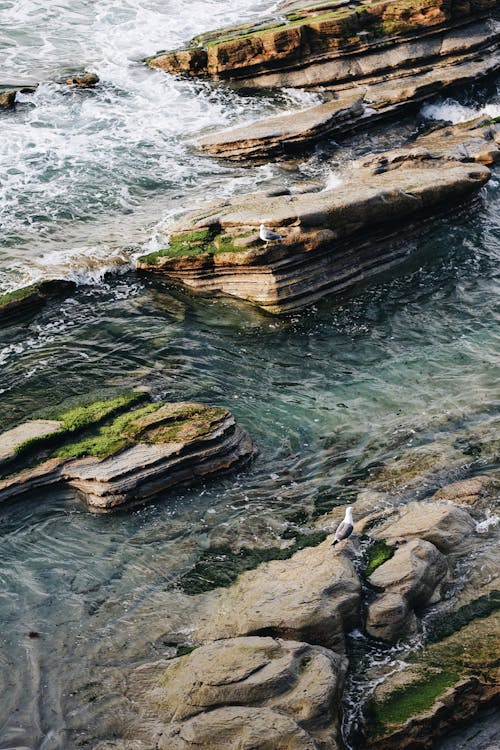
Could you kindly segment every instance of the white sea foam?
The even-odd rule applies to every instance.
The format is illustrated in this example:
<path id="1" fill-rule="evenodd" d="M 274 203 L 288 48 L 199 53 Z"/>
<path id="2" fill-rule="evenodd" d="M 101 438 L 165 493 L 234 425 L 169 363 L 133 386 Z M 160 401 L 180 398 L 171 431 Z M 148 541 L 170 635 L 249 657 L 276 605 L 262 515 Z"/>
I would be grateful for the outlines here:
<path id="1" fill-rule="evenodd" d="M 425 104 L 420 111 L 423 117 L 434 120 L 444 120 L 455 124 L 469 121 L 481 115 L 487 115 L 491 117 L 496 117 L 500 116 L 500 105 L 496 104 L 488 104 L 481 108 L 463 105 L 451 98 L 447 98 L 430 104 Z"/>

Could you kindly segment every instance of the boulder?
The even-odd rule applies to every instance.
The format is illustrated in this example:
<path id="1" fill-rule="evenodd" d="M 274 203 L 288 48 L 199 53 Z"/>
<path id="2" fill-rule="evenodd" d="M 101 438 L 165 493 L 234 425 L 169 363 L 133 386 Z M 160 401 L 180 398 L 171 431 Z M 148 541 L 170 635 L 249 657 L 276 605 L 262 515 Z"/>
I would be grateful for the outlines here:
<path id="1" fill-rule="evenodd" d="M 21 425 L 0 437 L 6 458 L 10 460 L 4 478 L 0 480 L 0 501 L 22 495 L 35 488 L 65 483 L 78 491 L 92 508 L 107 510 L 132 502 L 143 501 L 171 487 L 200 480 L 243 466 L 253 455 L 253 446 L 249 437 L 227 409 L 191 403 L 150 403 L 134 408 L 139 400 L 145 400 L 145 394 L 135 393 L 108 401 L 99 402 L 65 413 L 53 422 Z"/>
<path id="2" fill-rule="evenodd" d="M 444 553 L 454 552 L 467 546 L 471 535 L 475 534 L 475 522 L 467 511 L 450 504 L 439 502 L 412 502 L 397 510 L 398 516 L 395 521 L 393 517 L 371 531 L 371 535 L 376 538 L 385 539 L 388 544 L 395 544 L 399 541 L 415 538 L 419 538 L 430 542 L 439 550 Z"/>
<path id="3" fill-rule="evenodd" d="M 231 587 L 212 592 L 212 600 L 204 616 L 195 626 L 192 636 L 196 641 L 201 641 L 247 635 L 269 635 L 321 645 L 341 652 L 344 647 L 344 633 L 356 625 L 359 617 L 360 582 L 351 562 L 332 548 L 332 536 L 316 547 L 305 548 L 297 552 L 288 560 L 275 560 L 262 564 L 258 568 L 242 573 Z"/>
<path id="4" fill-rule="evenodd" d="M 91 88 L 95 86 L 100 80 L 98 75 L 94 73 L 86 73 L 77 75 L 67 78 L 65 82 L 70 85 L 80 88 Z"/>
<path id="5" fill-rule="evenodd" d="M 157 726 L 163 726 L 161 737 L 162 746 L 169 747 L 167 740 L 176 743 L 187 742 L 213 748 L 241 746 L 233 743 L 244 738 L 258 727 L 255 742 L 268 721 L 267 729 L 276 733 L 264 738 L 271 747 L 288 747 L 289 735 L 301 737 L 308 747 L 336 747 L 338 728 L 338 712 L 346 660 L 333 652 L 317 646 L 267 637 L 248 637 L 217 641 L 200 646 L 187 655 L 165 662 L 138 669 L 131 677 L 129 695 L 139 705 L 144 721 L 154 719 Z M 239 713 L 232 710 L 238 707 L 242 709 Z"/>
<path id="6" fill-rule="evenodd" d="M 171 228 L 169 247 L 138 259 L 137 268 L 142 272 L 152 273 L 182 284 L 195 291 L 206 294 L 227 294 L 251 301 L 271 313 L 282 314 L 303 308 L 328 293 L 343 291 L 403 261 L 407 257 L 408 245 L 389 238 L 403 223 L 469 198 L 490 178 L 490 171 L 484 166 L 437 160 L 430 155 L 427 159 L 412 159 L 401 162 L 387 173 L 357 164 L 340 175 L 341 184 L 334 188 L 316 192 L 269 197 L 263 194 L 243 195 L 190 212 Z M 258 230 L 260 222 L 277 229 L 284 237 L 283 241 L 263 244 L 260 240 Z"/>
<path id="7" fill-rule="evenodd" d="M 478 506 L 484 506 L 492 508 L 498 503 L 498 491 L 500 487 L 500 478 L 490 475 L 481 475 L 462 480 L 443 486 L 433 495 L 433 499 L 443 501 L 447 501 L 462 504 Z"/>
<path id="8" fill-rule="evenodd" d="M 442 592 L 442 586 L 447 576 L 448 566 L 446 559 L 434 545 L 421 539 L 413 539 L 399 546 L 392 558 L 381 565 L 369 576 L 368 581 L 375 589 L 384 593 L 368 606 L 366 629 L 370 635 L 392 642 L 402 636 L 414 631 L 416 626 L 415 609 L 440 600 Z"/>

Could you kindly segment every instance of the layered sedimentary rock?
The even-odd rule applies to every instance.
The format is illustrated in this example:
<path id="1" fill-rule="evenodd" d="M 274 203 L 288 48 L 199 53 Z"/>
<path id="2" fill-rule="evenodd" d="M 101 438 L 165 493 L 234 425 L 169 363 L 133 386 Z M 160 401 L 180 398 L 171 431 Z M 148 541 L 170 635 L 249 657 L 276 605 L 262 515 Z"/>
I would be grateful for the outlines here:
<path id="1" fill-rule="evenodd" d="M 422 58 L 438 58 L 451 52 L 443 42 L 443 30 L 463 26 L 488 15 L 496 6 L 496 0 L 478 0 L 468 3 L 451 0 L 386 0 L 382 2 L 360 2 L 354 9 L 346 3 L 321 2 L 309 8 L 298 9 L 276 19 L 207 33 L 194 38 L 186 49 L 160 53 L 146 60 L 149 65 L 169 72 L 231 80 L 242 80 L 254 86 L 314 86 L 358 80 L 407 66 Z M 414 44 L 416 39 L 422 39 L 419 49 L 415 44 L 413 54 L 408 52 L 407 43 Z"/>
<path id="2" fill-rule="evenodd" d="M 407 248 L 386 239 L 401 224 L 451 206 L 470 197 L 490 178 L 489 170 L 482 166 L 441 160 L 424 148 L 416 151 L 402 150 L 399 161 L 389 154 L 386 163 L 366 166 L 361 162 L 355 163 L 342 174 L 340 186 L 318 192 L 270 196 L 263 194 L 245 195 L 189 213 L 172 228 L 169 248 L 138 259 L 138 269 L 161 275 L 202 293 L 223 293 L 251 301 L 270 312 L 279 314 L 299 309 L 316 300 L 328 292 L 344 290 L 371 276 L 400 262 L 406 257 Z M 275 229 L 284 236 L 280 242 L 263 243 L 259 238 L 258 228 L 261 222 Z"/>
<path id="3" fill-rule="evenodd" d="M 353 7 L 345 3 L 320 3 L 293 10 L 273 20 L 209 33 L 195 38 L 186 49 L 159 54 L 147 60 L 149 65 L 172 73 L 243 82 L 250 86 L 315 88 L 330 92 L 332 100 L 306 110 L 247 124 L 201 138 L 197 146 L 213 155 L 235 159 L 269 156 L 300 148 L 330 134 L 342 132 L 415 104 L 453 85 L 471 82 L 498 70 L 500 62 L 496 0 L 463 3 L 452 0 L 397 0 L 393 2 L 362 2 Z"/>
<path id="4" fill-rule="evenodd" d="M 445 57 L 439 64 L 431 64 L 424 58 L 421 68 L 409 70 L 399 66 L 396 73 L 368 82 L 358 81 L 349 85 L 330 86 L 331 100 L 307 109 L 261 120 L 203 136 L 197 142 L 198 147 L 214 156 L 231 159 L 265 158 L 299 150 L 323 138 L 348 132 L 379 119 L 397 114 L 453 86 L 471 83 L 498 70 L 500 65 L 498 22 L 485 21 L 469 29 L 451 32 L 441 40 L 441 49 L 454 49 L 454 58 Z M 463 49 L 462 57 L 458 56 L 460 45 Z M 477 40 L 477 49 L 472 43 Z"/>
<path id="5" fill-rule="evenodd" d="M 76 489 L 91 507 L 108 510 L 128 503 L 146 500 L 173 486 L 200 480 L 242 466 L 254 454 L 251 440 L 227 409 L 191 403 L 148 403 L 138 406 L 145 394 L 133 394 L 64 412 L 58 419 L 32 421 L 0 435 L 0 501 L 16 497 L 34 489 L 64 483 Z"/>

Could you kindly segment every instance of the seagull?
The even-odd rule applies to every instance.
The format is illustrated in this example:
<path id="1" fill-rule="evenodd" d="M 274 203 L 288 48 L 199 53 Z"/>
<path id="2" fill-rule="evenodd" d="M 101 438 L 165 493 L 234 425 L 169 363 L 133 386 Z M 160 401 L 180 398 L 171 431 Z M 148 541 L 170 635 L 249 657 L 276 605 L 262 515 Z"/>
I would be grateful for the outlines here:
<path id="1" fill-rule="evenodd" d="M 284 236 L 266 228 L 264 224 L 260 224 L 260 230 L 259 235 L 261 240 L 267 244 L 272 241 L 280 241 L 284 239 Z"/>
<path id="2" fill-rule="evenodd" d="M 353 526 L 352 507 L 350 506 L 346 508 L 345 517 L 338 527 L 335 533 L 335 538 L 332 546 L 334 546 L 338 543 L 348 538 L 351 534 L 353 530 Z"/>

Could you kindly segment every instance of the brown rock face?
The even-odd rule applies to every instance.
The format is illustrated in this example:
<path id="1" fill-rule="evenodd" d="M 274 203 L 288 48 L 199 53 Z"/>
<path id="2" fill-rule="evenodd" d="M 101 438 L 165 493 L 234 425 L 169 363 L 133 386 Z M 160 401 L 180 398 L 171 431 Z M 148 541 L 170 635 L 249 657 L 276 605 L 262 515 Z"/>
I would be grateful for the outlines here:
<path id="1" fill-rule="evenodd" d="M 325 3 L 312 9 L 301 9 L 280 20 L 256 27 L 251 25 L 209 33 L 193 39 L 189 48 L 178 51 L 163 53 L 147 59 L 148 65 L 176 74 L 201 75 L 219 79 L 244 80 L 251 85 L 276 86 L 316 86 L 359 78 L 396 67 L 400 64 L 407 65 L 410 55 L 396 52 L 397 61 L 384 53 L 384 64 L 371 59 L 381 46 L 396 49 L 414 37 L 430 38 L 428 56 L 440 54 L 440 42 L 433 48 L 433 37 L 444 28 L 462 24 L 485 15 L 497 5 L 495 0 L 474 3 L 462 3 L 451 0 L 413 0 L 409 2 L 396 2 L 362 2 L 354 9 L 343 6 L 331 8 Z M 349 59 L 349 63 L 342 66 L 334 63 L 343 56 Z"/>
<path id="2" fill-rule="evenodd" d="M 192 747 L 196 745 L 208 748 L 234 747 L 239 740 L 238 747 L 259 747 L 295 747 L 295 742 L 302 742 L 304 747 L 331 749 L 337 747 L 337 715 L 341 688 L 346 665 L 345 659 L 326 649 L 308 644 L 265 637 L 248 637 L 216 641 L 199 647 L 189 654 L 165 663 L 153 664 L 138 670 L 132 675 L 129 696 L 139 703 L 144 722 L 154 717 L 159 747 Z"/>
<path id="3" fill-rule="evenodd" d="M 360 583 L 352 563 L 334 551 L 331 545 L 331 538 L 316 547 L 303 549 L 285 561 L 276 560 L 261 565 L 256 569 L 243 573 L 230 588 L 218 590 L 216 606 L 211 606 L 205 618 L 194 628 L 193 637 L 200 641 L 246 635 L 269 635 L 321 645 L 336 650 L 343 650 L 345 632 L 355 625 L 359 618 Z"/>
<path id="4" fill-rule="evenodd" d="M 269 312 L 281 314 L 302 308 L 329 292 L 344 290 L 402 261 L 406 251 L 397 243 L 387 242 L 387 235 L 402 223 L 460 201 L 480 188 L 491 176 L 485 167 L 448 161 L 444 164 L 428 153 L 399 163 L 391 172 L 358 165 L 342 174 L 342 183 L 334 189 L 318 192 L 270 197 L 262 194 L 246 195 L 187 214 L 172 230 L 169 249 L 139 259 L 138 268 L 180 282 L 194 291 L 227 294 L 250 300 Z M 264 244 L 259 239 L 258 228 L 261 222 L 285 235 L 283 241 Z M 250 245 L 246 248 L 241 246 L 242 239 Z"/>

